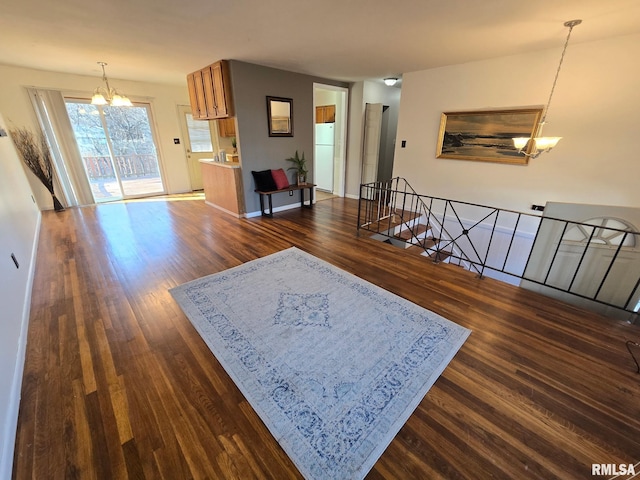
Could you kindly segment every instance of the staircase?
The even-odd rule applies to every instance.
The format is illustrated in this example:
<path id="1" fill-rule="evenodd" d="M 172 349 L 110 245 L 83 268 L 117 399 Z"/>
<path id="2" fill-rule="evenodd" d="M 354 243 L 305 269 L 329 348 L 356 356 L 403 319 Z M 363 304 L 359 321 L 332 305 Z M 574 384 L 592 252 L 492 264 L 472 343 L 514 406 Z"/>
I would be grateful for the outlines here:
<path id="1" fill-rule="evenodd" d="M 405 250 L 409 253 L 422 256 L 430 259 L 435 263 L 450 263 L 468 269 L 458 257 L 454 264 L 454 247 L 451 241 L 447 239 L 444 230 L 435 218 L 431 216 L 426 208 L 416 208 L 424 205 L 411 205 L 409 210 L 390 207 L 379 199 L 383 197 L 392 200 L 396 195 L 378 195 L 377 199 L 368 200 L 367 217 L 373 220 L 365 223 L 359 227 L 374 232 L 372 238 Z"/>
<path id="2" fill-rule="evenodd" d="M 521 280 L 552 291 L 565 293 L 637 316 L 640 309 L 640 272 L 630 272 L 619 286 L 613 273 L 626 269 L 624 254 L 639 254 L 640 232 L 560 219 L 418 194 L 405 179 L 395 178 L 387 181 L 361 185 L 358 214 L 358 235 L 367 232 L 373 238 L 428 258 L 434 262 L 456 265 L 476 273 L 479 277 L 488 276 L 516 285 L 521 285 Z M 609 246 L 612 253 L 597 265 L 589 261 L 594 250 L 602 247 L 600 238 L 622 238 L 624 242 Z M 577 252 L 579 261 L 569 269 L 560 262 L 558 252 L 569 248 Z M 579 278 L 588 276 L 599 289 L 589 289 L 579 286 Z M 571 234 L 578 229 L 587 233 L 587 239 L 578 244 Z M 564 284 L 558 282 L 558 271 L 562 272 Z M 616 299 L 607 293 L 612 290 L 617 292 Z M 532 268 L 527 269 L 532 258 Z"/>
<path id="3" fill-rule="evenodd" d="M 394 237 L 394 241 L 388 242 L 398 247 L 403 248 L 408 252 L 430 258 L 436 263 L 440 262 L 449 263 L 452 252 L 444 248 L 439 248 L 441 240 L 431 225 L 427 223 L 425 217 L 418 217 L 410 221 L 403 223 L 395 227 Z"/>

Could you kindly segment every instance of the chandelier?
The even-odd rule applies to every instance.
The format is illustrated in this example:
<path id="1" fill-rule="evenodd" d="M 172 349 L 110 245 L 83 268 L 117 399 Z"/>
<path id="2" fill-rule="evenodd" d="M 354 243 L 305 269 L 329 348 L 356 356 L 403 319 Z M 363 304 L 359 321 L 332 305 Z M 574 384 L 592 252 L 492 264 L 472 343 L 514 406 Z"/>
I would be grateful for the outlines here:
<path id="1" fill-rule="evenodd" d="M 514 145 L 520 154 L 533 158 L 535 158 L 542 153 L 547 152 L 557 145 L 557 144 L 562 137 L 543 137 L 542 132 L 546 119 L 551 101 L 562 65 L 572 31 L 574 27 L 582 23 L 582 20 L 578 19 L 565 22 L 564 26 L 569 28 L 569 30 L 564 46 L 548 100 L 544 109 L 542 118 L 537 127 L 532 138 L 524 137 L 519 137 L 513 138 Z M 533 144 L 529 150 L 527 147 L 532 140 Z"/>
<path id="2" fill-rule="evenodd" d="M 96 88 L 92 97 L 91 104 L 96 105 L 106 105 L 122 107 L 123 106 L 132 106 L 132 103 L 129 98 L 118 93 L 115 88 L 111 88 L 105 71 L 106 62 L 97 62 L 102 68 L 103 75 L 102 80 L 106 83 L 106 88 L 101 86 Z"/>

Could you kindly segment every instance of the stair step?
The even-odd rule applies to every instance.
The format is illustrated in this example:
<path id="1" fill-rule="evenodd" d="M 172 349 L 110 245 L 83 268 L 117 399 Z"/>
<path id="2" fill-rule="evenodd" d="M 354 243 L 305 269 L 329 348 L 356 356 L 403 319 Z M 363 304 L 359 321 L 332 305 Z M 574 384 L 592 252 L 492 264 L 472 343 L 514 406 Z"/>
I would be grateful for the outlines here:
<path id="1" fill-rule="evenodd" d="M 421 234 L 426 232 L 430 229 L 428 225 L 418 224 L 410 228 L 405 229 L 395 235 L 398 238 L 405 240 L 410 240 L 414 237 L 416 237 Z"/>
<path id="2" fill-rule="evenodd" d="M 433 237 L 429 237 L 425 239 L 420 239 L 420 243 L 418 245 L 422 248 L 426 250 L 431 248 L 435 246 L 437 242 Z"/>
<path id="3" fill-rule="evenodd" d="M 419 217 L 419 213 L 397 209 L 391 211 L 387 208 L 380 209 L 376 214 L 377 208 L 371 207 L 375 210 L 369 213 L 368 218 L 372 218 L 372 221 L 366 222 L 361 225 L 361 228 L 366 228 L 367 230 L 380 232 L 388 229 L 391 227 L 396 227 Z"/>

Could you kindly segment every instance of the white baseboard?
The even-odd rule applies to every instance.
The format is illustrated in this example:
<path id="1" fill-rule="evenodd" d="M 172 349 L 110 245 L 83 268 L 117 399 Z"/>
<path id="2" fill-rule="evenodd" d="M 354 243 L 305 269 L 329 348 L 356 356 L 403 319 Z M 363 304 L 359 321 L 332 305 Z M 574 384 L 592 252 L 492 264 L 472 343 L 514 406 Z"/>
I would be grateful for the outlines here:
<path id="1" fill-rule="evenodd" d="M 12 475 L 16 436 L 21 394 L 22 382 L 24 370 L 31 301 L 40 231 L 42 214 L 39 213 L 36 226 L 35 236 L 32 248 L 26 292 L 23 305 L 23 312 L 21 322 L 16 361 L 10 394 L 7 415 L 7 420 L 3 433 L 3 447 L 0 460 L 0 479 L 10 480 Z"/>
<path id="2" fill-rule="evenodd" d="M 273 213 L 275 213 L 288 210 L 297 208 L 301 208 L 300 202 L 299 201 L 296 203 L 273 208 Z M 263 214 L 259 211 L 255 211 L 253 212 L 248 212 L 245 214 L 246 218 L 250 218 L 260 216 Z M 314 198 L 314 200 L 314 205 L 316 202 Z"/>
<path id="3" fill-rule="evenodd" d="M 229 214 L 238 218 L 242 218 L 244 214 L 239 214 L 219 206 L 205 200 L 205 204 Z"/>

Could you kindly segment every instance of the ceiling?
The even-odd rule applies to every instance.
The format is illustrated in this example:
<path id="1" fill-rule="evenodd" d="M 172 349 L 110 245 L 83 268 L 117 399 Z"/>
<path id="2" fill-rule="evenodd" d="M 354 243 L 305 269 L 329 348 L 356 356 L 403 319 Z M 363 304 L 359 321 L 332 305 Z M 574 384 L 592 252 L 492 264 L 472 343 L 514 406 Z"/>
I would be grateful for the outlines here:
<path id="1" fill-rule="evenodd" d="M 568 31 L 563 25 L 565 21 L 580 18 L 584 23 L 573 30 L 571 44 L 640 32 L 640 2 L 636 0 L 410 0 L 327 0 L 321 1 L 291 0 L 87 0 L 10 0 L 3 3 L 0 19 L 0 63 L 60 72 L 99 76 L 102 72 L 96 62 L 106 61 L 108 75 L 114 78 L 184 85 L 186 74 L 220 59 L 232 59 L 345 81 L 376 79 L 424 69 L 551 48 L 561 49 Z"/>

